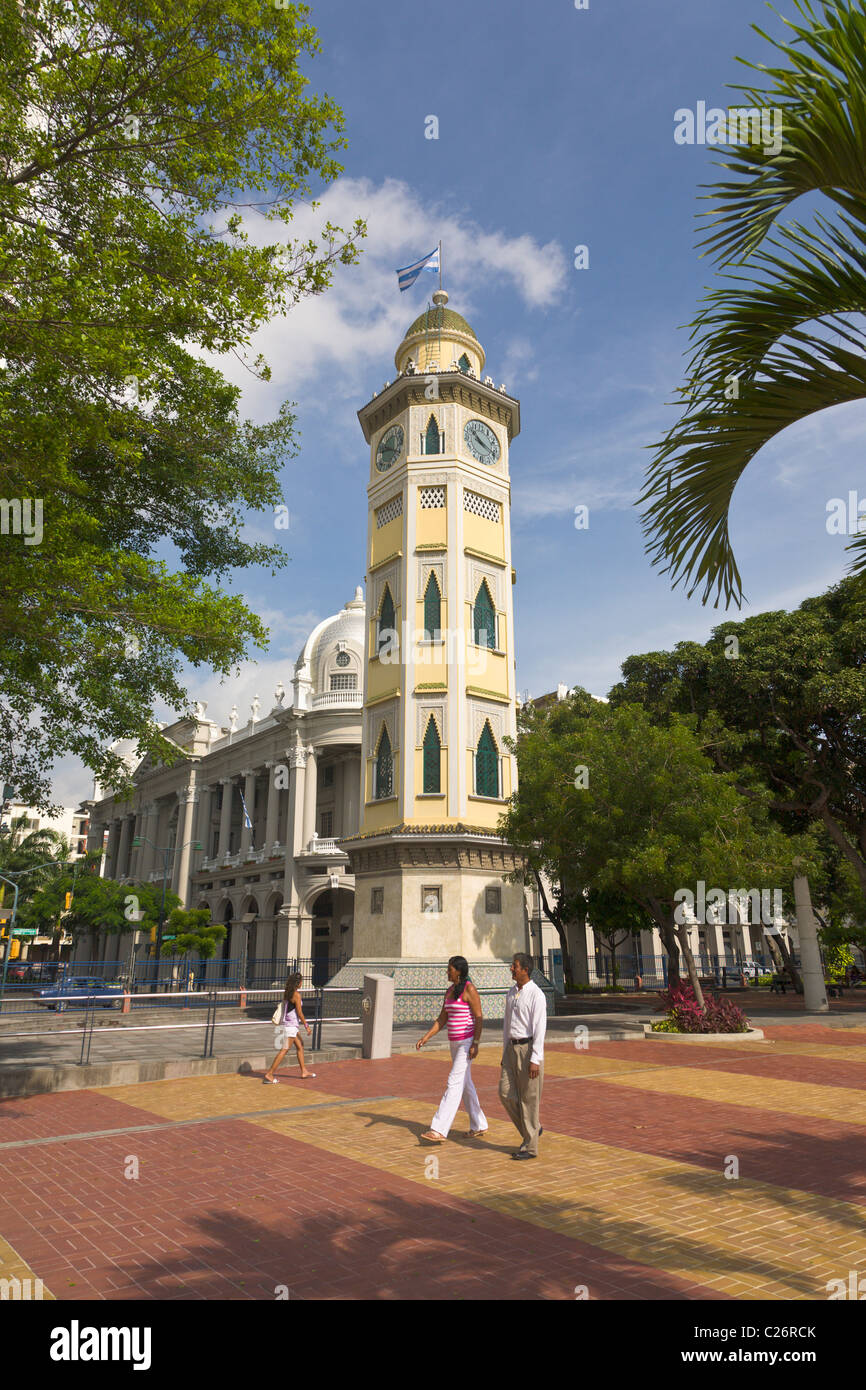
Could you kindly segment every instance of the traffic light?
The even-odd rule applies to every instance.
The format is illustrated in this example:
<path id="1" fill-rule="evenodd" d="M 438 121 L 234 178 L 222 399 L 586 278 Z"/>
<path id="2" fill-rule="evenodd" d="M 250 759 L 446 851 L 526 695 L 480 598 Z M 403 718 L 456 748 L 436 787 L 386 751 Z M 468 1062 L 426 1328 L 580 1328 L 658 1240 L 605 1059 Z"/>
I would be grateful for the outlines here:
<path id="1" fill-rule="evenodd" d="M 67 891 L 65 895 L 65 911 L 70 911 L 72 906 L 73 898 L 73 894 L 71 891 Z"/>

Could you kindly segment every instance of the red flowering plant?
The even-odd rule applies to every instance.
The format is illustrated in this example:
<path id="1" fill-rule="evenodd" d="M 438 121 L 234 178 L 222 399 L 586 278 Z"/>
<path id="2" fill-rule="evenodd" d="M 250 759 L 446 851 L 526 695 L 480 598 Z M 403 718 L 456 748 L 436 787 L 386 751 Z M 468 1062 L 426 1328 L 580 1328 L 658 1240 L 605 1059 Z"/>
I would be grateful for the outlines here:
<path id="1" fill-rule="evenodd" d="M 699 1034 L 704 1033 L 735 1033 L 748 1031 L 749 1025 L 743 1011 L 730 1000 L 705 993 L 703 1010 L 699 1005 L 691 985 L 681 981 L 664 991 L 659 991 L 659 995 L 667 1011 L 665 1018 L 653 1026 L 653 1031 L 662 1032 Z"/>

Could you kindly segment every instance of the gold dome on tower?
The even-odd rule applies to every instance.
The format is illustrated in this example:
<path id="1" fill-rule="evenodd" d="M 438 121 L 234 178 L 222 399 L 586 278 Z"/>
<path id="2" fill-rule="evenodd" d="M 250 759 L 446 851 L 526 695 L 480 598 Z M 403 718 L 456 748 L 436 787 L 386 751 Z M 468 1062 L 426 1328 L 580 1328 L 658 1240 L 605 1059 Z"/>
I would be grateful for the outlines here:
<path id="1" fill-rule="evenodd" d="M 395 365 L 399 373 L 403 372 L 411 358 L 420 373 L 435 369 L 447 372 L 454 362 L 462 370 L 480 377 L 485 361 L 485 353 L 473 329 L 463 316 L 446 307 L 448 296 L 444 290 L 437 290 L 433 295 L 433 304 L 415 319 L 407 331 L 395 355 Z"/>

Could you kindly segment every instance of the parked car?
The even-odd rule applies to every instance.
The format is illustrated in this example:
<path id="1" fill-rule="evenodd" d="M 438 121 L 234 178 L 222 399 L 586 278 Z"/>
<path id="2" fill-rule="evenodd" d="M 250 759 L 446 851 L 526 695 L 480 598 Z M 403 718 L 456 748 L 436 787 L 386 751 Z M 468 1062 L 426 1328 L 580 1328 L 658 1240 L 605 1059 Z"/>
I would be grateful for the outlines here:
<path id="1" fill-rule="evenodd" d="M 121 1005 L 124 992 L 123 984 L 107 982 L 99 978 L 78 976 L 61 979 L 60 983 L 37 990 L 37 996 L 39 1003 L 51 1009 L 62 1011 L 71 1004 L 83 1005 L 88 998 L 93 996 L 96 1002 L 106 1009 Z"/>
<path id="2" fill-rule="evenodd" d="M 26 962 L 13 965 L 11 963 L 7 972 L 7 981 L 11 983 L 22 983 L 27 981 L 30 977 L 31 968 Z"/>
<path id="3" fill-rule="evenodd" d="M 59 972 L 64 968 L 61 963 L 53 962 L 32 962 L 29 966 L 28 982 L 35 982 L 46 984 L 54 982 L 57 978 Z"/>
<path id="4" fill-rule="evenodd" d="M 764 975 L 772 974 L 772 971 L 761 965 L 756 962 L 744 962 L 741 968 L 743 973 L 748 977 L 756 979 Z"/>

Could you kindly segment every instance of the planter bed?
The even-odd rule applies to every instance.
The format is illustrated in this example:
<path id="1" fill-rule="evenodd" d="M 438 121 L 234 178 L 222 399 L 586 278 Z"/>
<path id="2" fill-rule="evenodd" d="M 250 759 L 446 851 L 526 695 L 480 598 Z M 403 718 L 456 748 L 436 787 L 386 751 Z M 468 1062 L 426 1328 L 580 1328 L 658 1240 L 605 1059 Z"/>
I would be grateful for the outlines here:
<path id="1" fill-rule="evenodd" d="M 730 1033 L 685 1033 L 655 1032 L 650 1024 L 644 1024 L 644 1038 L 691 1042 L 712 1042 L 761 1041 L 765 1040 L 762 1029 L 749 1028 L 746 1032 Z"/>

